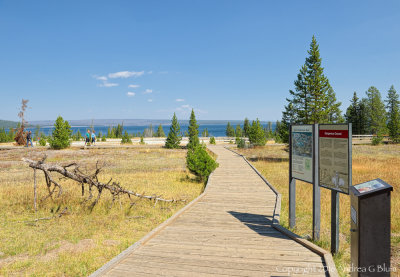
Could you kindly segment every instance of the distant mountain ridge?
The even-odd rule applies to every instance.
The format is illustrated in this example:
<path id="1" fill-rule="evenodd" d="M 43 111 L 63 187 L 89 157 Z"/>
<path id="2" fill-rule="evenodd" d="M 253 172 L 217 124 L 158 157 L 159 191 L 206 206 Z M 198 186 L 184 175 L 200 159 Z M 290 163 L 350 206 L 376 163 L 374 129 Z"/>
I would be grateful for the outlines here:
<path id="1" fill-rule="evenodd" d="M 5 120 L 0 120 L 0 128 L 13 128 L 17 127 L 18 122 Z"/>
<path id="2" fill-rule="evenodd" d="M 91 126 L 92 124 L 95 126 L 114 126 L 119 124 L 123 124 L 125 126 L 149 126 L 151 123 L 153 126 L 161 124 L 166 125 L 172 124 L 170 119 L 95 119 L 91 120 L 87 119 L 84 120 L 67 120 L 71 126 Z M 243 124 L 243 120 L 198 120 L 198 124 L 205 124 L 226 125 L 229 121 L 233 125 L 239 124 Z M 40 121 L 29 121 L 30 125 L 50 126 L 54 125 L 55 120 L 44 120 Z M 183 125 L 187 125 L 190 120 L 179 120 L 179 123 Z M 268 122 L 266 121 L 261 121 L 262 125 Z"/>

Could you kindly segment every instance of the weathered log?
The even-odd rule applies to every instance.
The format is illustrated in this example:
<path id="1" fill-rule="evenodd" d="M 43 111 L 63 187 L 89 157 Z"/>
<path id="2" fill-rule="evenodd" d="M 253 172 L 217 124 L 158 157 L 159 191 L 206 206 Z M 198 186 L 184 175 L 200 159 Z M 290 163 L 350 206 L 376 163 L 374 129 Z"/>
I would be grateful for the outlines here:
<path id="1" fill-rule="evenodd" d="M 50 197 L 52 199 L 53 194 L 58 187 L 58 196 L 60 196 L 62 192 L 62 187 L 59 183 L 55 181 L 51 174 L 53 172 L 57 173 L 67 178 L 75 181 L 82 186 L 82 196 L 85 192 L 84 186 L 88 185 L 88 197 L 86 201 L 92 200 L 93 196 L 92 189 L 96 188 L 98 193 L 96 198 L 90 206 L 91 209 L 97 204 L 104 189 L 105 190 L 112 194 L 112 203 L 122 195 L 127 195 L 131 200 L 131 195 L 142 199 L 146 199 L 155 201 L 155 205 L 158 201 L 167 202 L 184 202 L 187 200 L 177 199 L 165 199 L 160 196 L 154 195 L 147 195 L 138 193 L 124 188 L 117 182 L 112 182 L 112 178 L 106 183 L 98 182 L 98 175 L 102 170 L 97 161 L 95 173 L 91 174 L 86 174 L 80 170 L 79 166 L 75 162 L 64 166 L 57 164 L 45 164 L 46 155 L 43 159 L 36 161 L 26 158 L 21 159 L 28 164 L 31 168 L 43 171 L 49 193 L 42 201 Z"/>

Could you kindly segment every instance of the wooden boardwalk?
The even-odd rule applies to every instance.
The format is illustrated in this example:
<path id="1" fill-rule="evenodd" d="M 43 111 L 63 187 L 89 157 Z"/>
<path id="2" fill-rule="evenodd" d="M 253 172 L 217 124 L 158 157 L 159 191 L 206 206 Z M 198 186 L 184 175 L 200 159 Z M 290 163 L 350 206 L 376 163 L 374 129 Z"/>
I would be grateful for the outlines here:
<path id="1" fill-rule="evenodd" d="M 323 269 L 325 264 L 323 258 L 296 242 L 272 227 L 272 219 L 274 212 L 276 197 L 274 193 L 248 164 L 242 157 L 220 146 L 210 146 L 211 150 L 218 155 L 219 166 L 211 176 L 206 191 L 201 197 L 174 220 L 133 250 L 107 265 L 95 274 L 109 276 L 269 276 L 327 276 Z"/>

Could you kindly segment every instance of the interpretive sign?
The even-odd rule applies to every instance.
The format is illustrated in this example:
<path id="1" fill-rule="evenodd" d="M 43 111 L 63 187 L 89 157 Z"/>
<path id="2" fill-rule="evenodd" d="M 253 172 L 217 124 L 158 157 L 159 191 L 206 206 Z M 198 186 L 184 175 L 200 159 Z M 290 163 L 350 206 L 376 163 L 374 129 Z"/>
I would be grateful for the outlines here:
<path id="1" fill-rule="evenodd" d="M 351 129 L 348 124 L 319 124 L 319 185 L 323 187 L 343 193 L 349 194 L 349 187 L 351 184 Z"/>
<path id="2" fill-rule="evenodd" d="M 306 182 L 313 183 L 313 167 L 314 169 L 313 160 L 313 125 L 292 125 L 291 140 L 291 171 L 292 178 L 298 179 Z"/>

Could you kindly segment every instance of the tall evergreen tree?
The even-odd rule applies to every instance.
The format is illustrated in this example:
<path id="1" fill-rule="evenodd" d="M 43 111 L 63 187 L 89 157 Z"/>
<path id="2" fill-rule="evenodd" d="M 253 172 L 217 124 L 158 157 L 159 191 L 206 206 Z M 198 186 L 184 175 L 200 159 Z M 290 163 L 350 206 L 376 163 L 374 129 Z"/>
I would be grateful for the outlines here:
<path id="1" fill-rule="evenodd" d="M 391 139 L 394 143 L 399 143 L 400 141 L 400 105 L 399 96 L 396 91 L 393 85 L 389 88 L 387 99 L 385 102 L 388 104 L 386 105 L 387 111 L 387 125 L 389 133 L 389 135 Z"/>
<path id="2" fill-rule="evenodd" d="M 188 148 L 193 149 L 198 145 L 200 144 L 198 135 L 199 133 L 198 129 L 199 125 L 197 123 L 195 116 L 194 110 L 192 109 L 191 115 L 190 117 L 188 130 L 189 134 L 189 142 L 187 146 Z"/>
<path id="3" fill-rule="evenodd" d="M 368 134 L 370 133 L 369 128 L 369 122 L 368 124 L 369 116 L 369 112 L 366 98 L 362 98 L 359 103 L 359 120 L 358 118 L 359 124 L 359 133 L 362 134 Z"/>
<path id="4" fill-rule="evenodd" d="M 280 127 L 280 136 L 284 142 L 288 142 L 288 129 L 289 124 L 295 124 L 330 123 L 343 122 L 343 118 L 341 115 L 340 107 L 341 103 L 337 101 L 335 93 L 330 84 L 328 78 L 323 74 L 322 60 L 320 56 L 319 49 L 315 36 L 313 36 L 305 63 L 301 68 L 294 83 L 296 89 L 288 91 L 292 97 L 286 99 L 288 103 L 285 107 L 282 117 L 282 123 Z"/>
<path id="5" fill-rule="evenodd" d="M 234 137 L 235 135 L 235 131 L 231 124 L 230 123 L 230 122 L 227 123 L 226 132 L 226 136 L 229 137 Z"/>
<path id="6" fill-rule="evenodd" d="M 156 134 L 156 137 L 165 137 L 165 134 L 162 126 L 161 123 L 158 127 Z"/>
<path id="7" fill-rule="evenodd" d="M 247 116 L 244 120 L 243 133 L 244 136 L 247 137 L 248 137 L 248 136 L 250 129 L 250 124 L 248 119 Z"/>
<path id="8" fill-rule="evenodd" d="M 251 127 L 249 135 L 249 140 L 251 144 L 258 146 L 262 146 L 266 144 L 266 139 L 264 131 L 262 127 L 258 118 L 257 117 L 256 121 L 253 121 Z"/>
<path id="9" fill-rule="evenodd" d="M 386 115 L 385 106 L 382 100 L 381 95 L 379 91 L 376 87 L 372 86 L 366 91 L 367 97 L 367 101 L 369 116 L 369 125 L 371 133 L 378 136 L 379 138 L 383 138 L 383 136 L 387 130 L 386 127 Z"/>
<path id="10" fill-rule="evenodd" d="M 345 116 L 347 122 L 352 123 L 352 133 L 355 134 L 359 134 L 361 133 L 360 126 L 360 116 L 359 112 L 360 104 L 359 99 L 357 96 L 356 92 L 354 92 L 351 102 L 350 106 L 347 108 Z"/>
<path id="11" fill-rule="evenodd" d="M 180 126 L 177 119 L 175 112 L 172 119 L 172 122 L 168 136 L 166 140 L 165 147 L 168 148 L 179 148 L 180 142 L 182 138 L 180 132 Z"/>
<path id="12" fill-rule="evenodd" d="M 235 132 L 235 136 L 237 137 L 241 137 L 243 136 L 243 132 L 240 125 L 238 123 L 236 126 Z"/>

